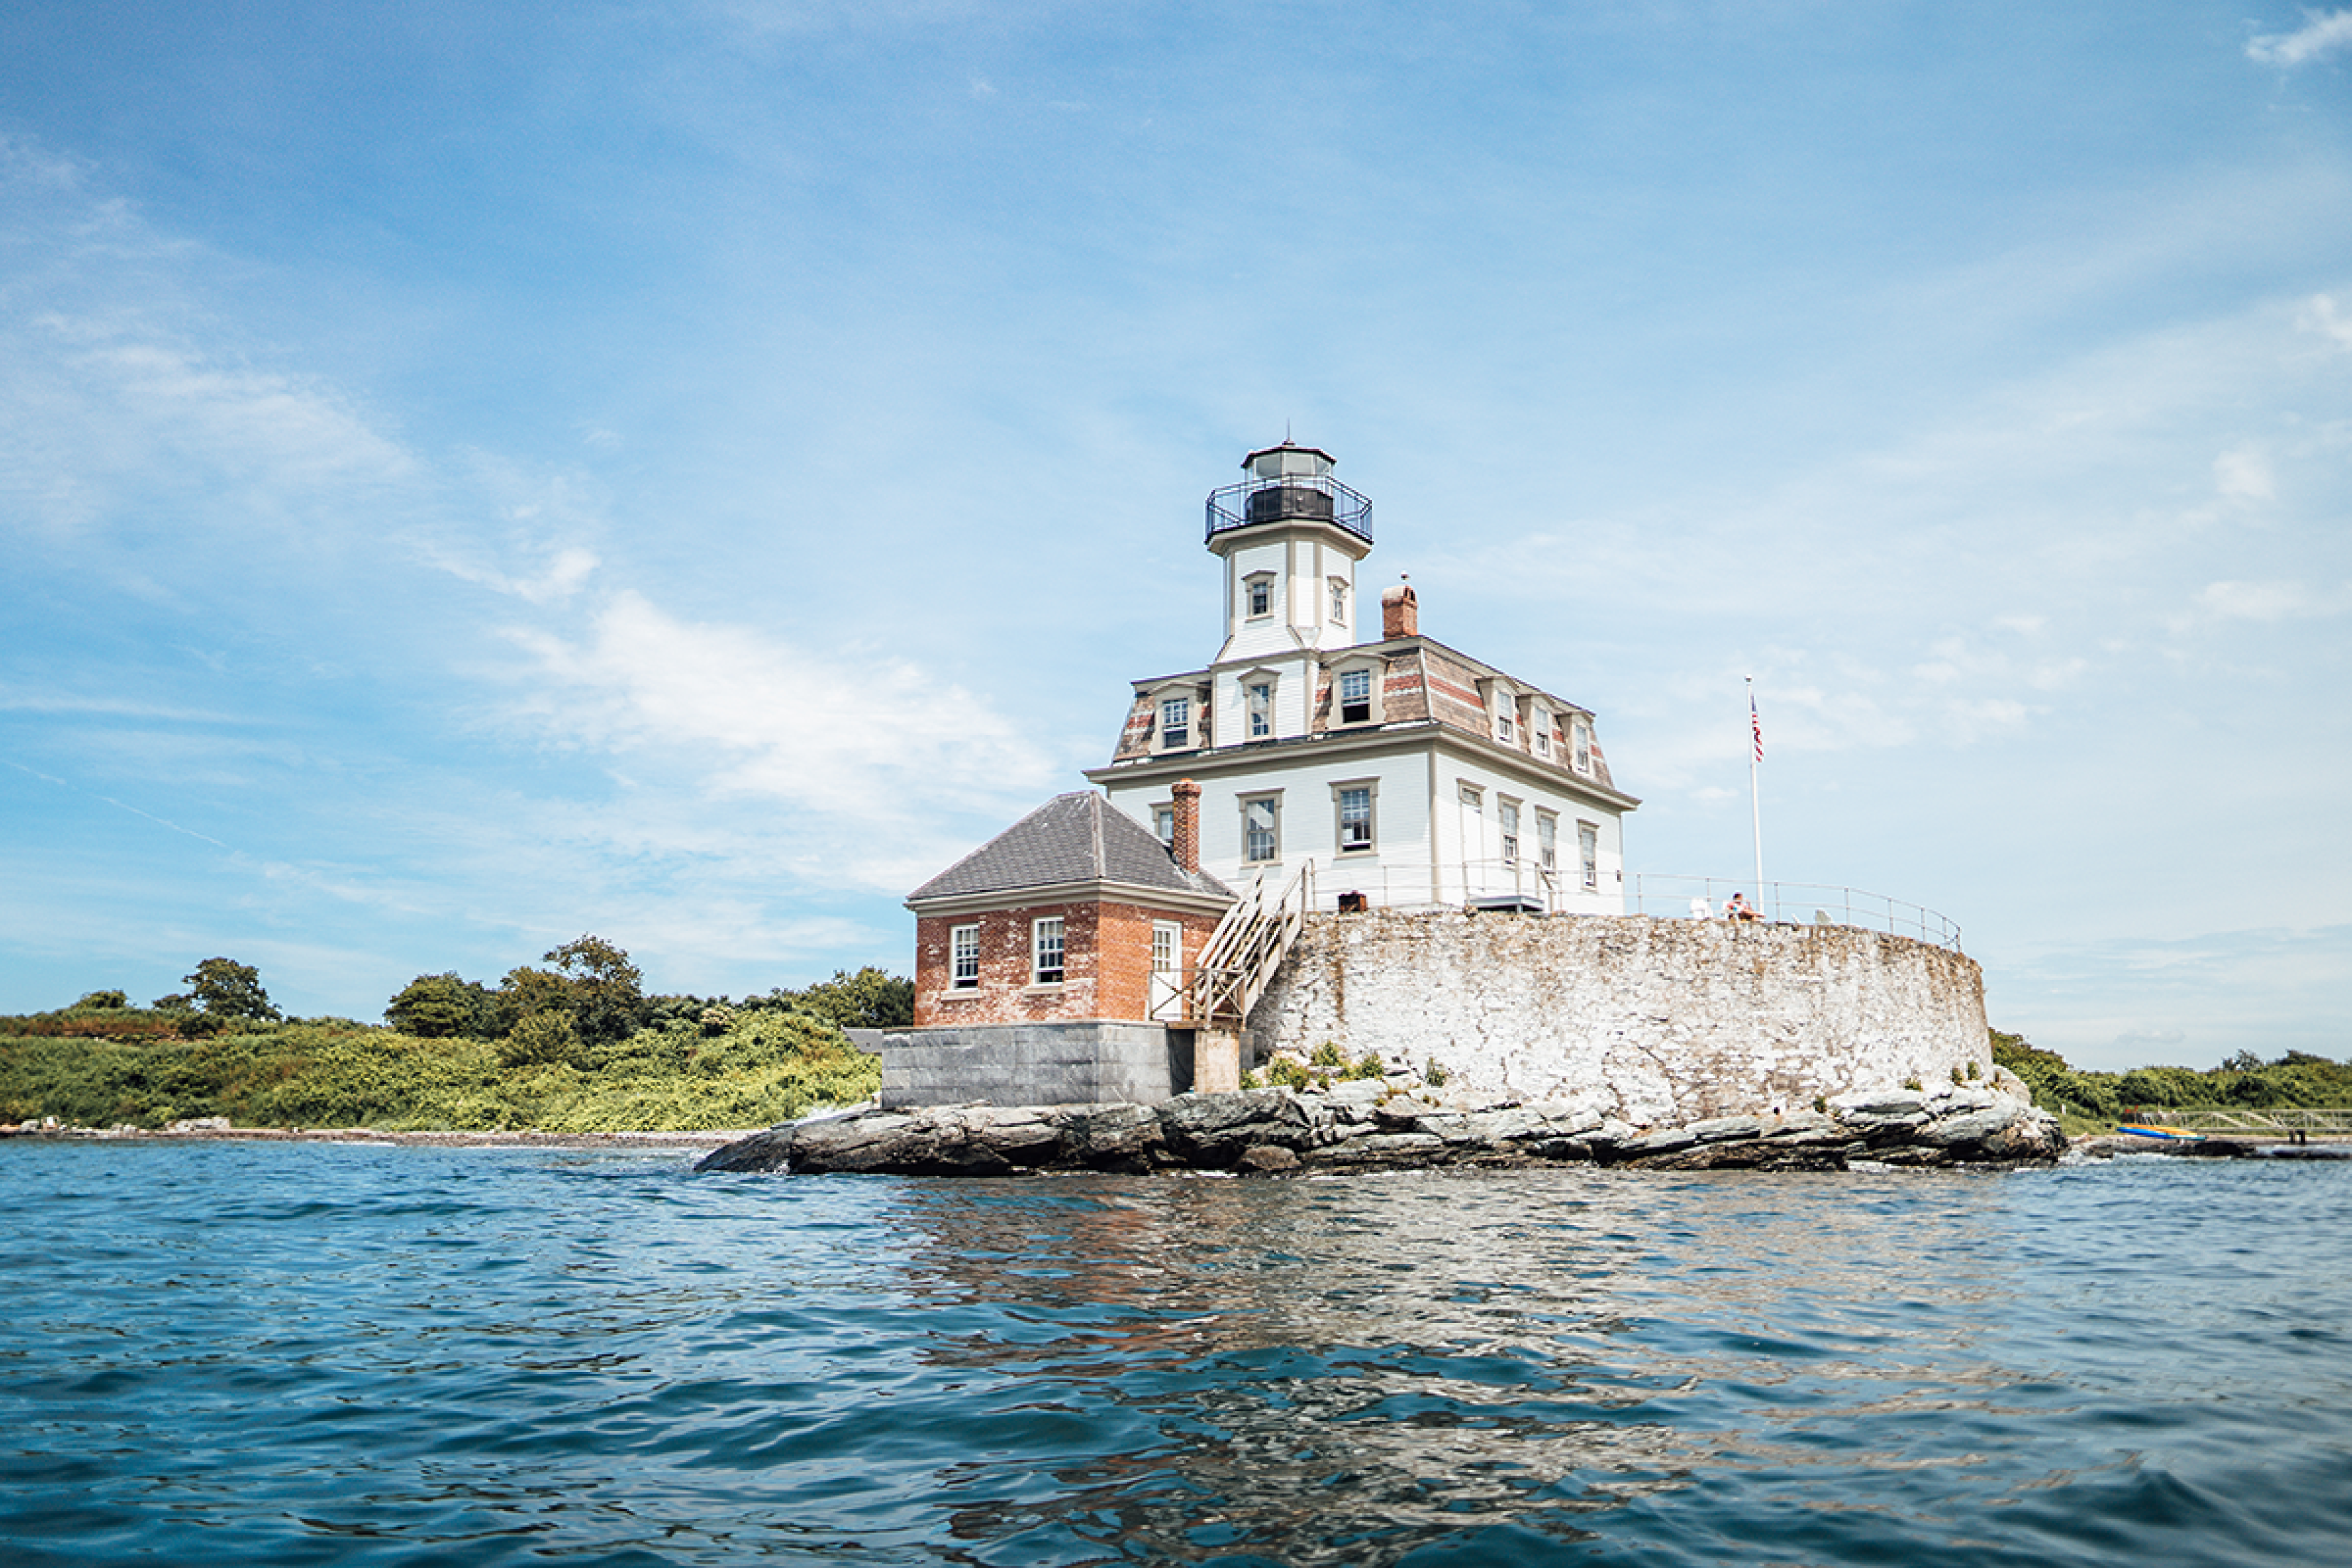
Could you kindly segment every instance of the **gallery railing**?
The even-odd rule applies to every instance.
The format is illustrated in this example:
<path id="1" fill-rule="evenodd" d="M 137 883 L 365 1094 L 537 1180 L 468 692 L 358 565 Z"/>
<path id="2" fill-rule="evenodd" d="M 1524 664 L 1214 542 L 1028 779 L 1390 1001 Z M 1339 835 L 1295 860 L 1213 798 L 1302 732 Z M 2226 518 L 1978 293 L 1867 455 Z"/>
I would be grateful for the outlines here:
<path id="1" fill-rule="evenodd" d="M 1686 875 L 1643 873 L 1629 877 L 1627 911 L 1664 918 L 1724 918 L 1726 905 L 1735 894 L 1742 896 L 1761 920 L 1779 922 L 1851 926 L 1878 930 L 1962 951 L 1960 926 L 1937 911 L 1881 894 L 1845 887 L 1790 882 L 1755 883 L 1742 879 Z"/>

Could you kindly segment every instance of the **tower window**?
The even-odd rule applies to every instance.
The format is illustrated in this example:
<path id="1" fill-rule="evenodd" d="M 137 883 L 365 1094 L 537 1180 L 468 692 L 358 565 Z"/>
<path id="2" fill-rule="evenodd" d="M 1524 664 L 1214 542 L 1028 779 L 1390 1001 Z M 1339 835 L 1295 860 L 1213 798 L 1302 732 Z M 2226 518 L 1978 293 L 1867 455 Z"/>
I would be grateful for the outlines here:
<path id="1" fill-rule="evenodd" d="M 1264 617 L 1272 614 L 1272 577 L 1267 574 L 1258 574 L 1246 579 L 1244 586 L 1248 617 L 1253 618 Z"/>
<path id="2" fill-rule="evenodd" d="M 1274 689 L 1271 682 L 1253 682 L 1247 688 L 1248 736 L 1252 739 L 1263 739 L 1272 735 L 1274 730 L 1272 710 Z"/>
<path id="3" fill-rule="evenodd" d="M 1370 670 L 1359 668 L 1342 671 L 1339 677 L 1339 721 L 1346 724 L 1370 722 L 1372 717 L 1372 679 Z"/>
<path id="4" fill-rule="evenodd" d="M 1334 578 L 1329 580 L 1330 620 L 1337 625 L 1346 625 L 1348 617 L 1348 584 L 1344 579 Z"/>

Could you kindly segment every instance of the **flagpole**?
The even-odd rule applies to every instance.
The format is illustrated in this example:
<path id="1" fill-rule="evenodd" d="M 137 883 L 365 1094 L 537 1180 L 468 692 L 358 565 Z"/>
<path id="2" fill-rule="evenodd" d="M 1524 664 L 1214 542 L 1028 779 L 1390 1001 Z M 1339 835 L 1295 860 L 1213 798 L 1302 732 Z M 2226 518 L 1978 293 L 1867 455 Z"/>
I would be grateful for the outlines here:
<path id="1" fill-rule="evenodd" d="M 1747 679 L 1751 714 L 1750 775 L 1755 875 L 1758 896 L 1757 902 L 1760 909 L 1765 900 L 1760 825 L 1760 796 L 1759 771 L 1762 752 L 1760 721 L 1756 710 L 1752 675 Z"/>

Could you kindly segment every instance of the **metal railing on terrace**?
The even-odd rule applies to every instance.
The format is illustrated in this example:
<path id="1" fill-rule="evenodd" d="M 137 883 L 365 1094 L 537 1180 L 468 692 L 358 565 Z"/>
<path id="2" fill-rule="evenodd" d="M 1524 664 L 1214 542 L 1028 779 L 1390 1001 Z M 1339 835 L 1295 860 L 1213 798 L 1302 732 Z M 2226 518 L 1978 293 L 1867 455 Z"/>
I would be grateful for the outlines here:
<path id="1" fill-rule="evenodd" d="M 1725 903 L 1736 893 L 1743 895 L 1760 920 L 1790 923 L 1842 925 L 1877 930 L 1962 951 L 1960 926 L 1937 911 L 1878 893 L 1829 885 L 1788 882 L 1754 883 L 1744 879 L 1685 875 L 1643 873 L 1628 877 L 1628 911 L 1665 918 L 1721 918 Z"/>
<path id="2" fill-rule="evenodd" d="M 1372 542 L 1370 500 L 1328 474 L 1292 473 L 1273 477 L 1256 477 L 1212 491 L 1206 501 L 1206 539 L 1237 528 L 1265 523 L 1297 521 L 1327 521 L 1369 542 Z"/>

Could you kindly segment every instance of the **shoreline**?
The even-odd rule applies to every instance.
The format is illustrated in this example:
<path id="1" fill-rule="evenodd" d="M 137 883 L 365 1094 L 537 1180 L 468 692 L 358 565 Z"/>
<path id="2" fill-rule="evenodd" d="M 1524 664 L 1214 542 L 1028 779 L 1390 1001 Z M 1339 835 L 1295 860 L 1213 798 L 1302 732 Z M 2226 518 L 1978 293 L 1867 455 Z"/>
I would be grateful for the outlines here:
<path id="1" fill-rule="evenodd" d="M 388 1131 L 366 1128 L 243 1128 L 209 1122 L 150 1129 L 134 1127 L 98 1128 L 24 1125 L 0 1128 L 0 1142 L 20 1140 L 50 1142 L 231 1142 L 338 1143 L 393 1146 L 473 1148 L 509 1147 L 603 1149 L 716 1149 L 755 1133 L 760 1129 L 572 1132 L 529 1130 L 439 1130 Z"/>

